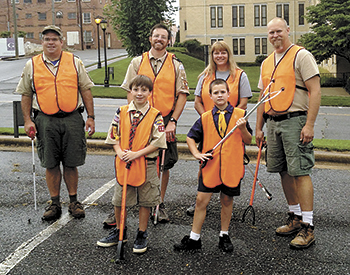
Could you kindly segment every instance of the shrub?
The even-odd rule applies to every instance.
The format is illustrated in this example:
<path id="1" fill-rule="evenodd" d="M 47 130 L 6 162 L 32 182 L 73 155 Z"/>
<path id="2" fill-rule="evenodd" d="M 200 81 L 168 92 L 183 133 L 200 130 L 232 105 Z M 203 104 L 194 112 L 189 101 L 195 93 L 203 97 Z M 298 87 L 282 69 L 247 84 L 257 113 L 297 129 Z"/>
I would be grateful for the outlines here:
<path id="1" fill-rule="evenodd" d="M 261 63 L 265 60 L 267 56 L 265 55 L 258 55 L 255 60 L 255 62 L 257 65 L 261 65 Z"/>
<path id="2" fill-rule="evenodd" d="M 347 80 L 347 82 L 344 88 L 345 88 L 345 89 L 350 95 L 350 76 Z"/>

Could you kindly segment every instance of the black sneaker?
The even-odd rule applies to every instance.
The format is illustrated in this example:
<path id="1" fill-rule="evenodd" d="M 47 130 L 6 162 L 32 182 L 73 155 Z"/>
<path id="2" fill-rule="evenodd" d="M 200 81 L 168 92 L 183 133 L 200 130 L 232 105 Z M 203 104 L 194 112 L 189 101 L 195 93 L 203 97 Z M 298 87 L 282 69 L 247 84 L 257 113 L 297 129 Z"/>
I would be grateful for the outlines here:
<path id="1" fill-rule="evenodd" d="M 224 252 L 232 252 L 233 250 L 233 246 L 231 241 L 228 235 L 224 233 L 222 237 L 219 237 L 219 248 Z"/>
<path id="2" fill-rule="evenodd" d="M 197 240 L 198 241 L 189 238 L 191 237 L 188 235 L 187 235 L 182 239 L 180 244 L 175 244 L 174 246 L 174 250 L 177 251 L 191 251 L 201 249 L 201 239 Z"/>
<path id="3" fill-rule="evenodd" d="M 114 228 L 109 234 L 108 236 L 101 239 L 102 240 L 97 241 L 97 245 L 101 247 L 110 247 L 118 244 L 119 240 L 119 234 L 120 230 L 116 228 Z M 127 229 L 125 226 L 123 236 L 123 243 L 126 243 L 127 241 Z"/>
<path id="4" fill-rule="evenodd" d="M 59 219 L 62 213 L 61 206 L 56 204 L 52 204 L 52 203 L 46 207 L 43 215 L 42 220 L 46 221 L 50 221 Z"/>
<path id="5" fill-rule="evenodd" d="M 142 253 L 146 252 L 147 248 L 148 240 L 147 241 L 148 235 L 147 231 L 140 231 L 138 228 L 136 239 L 134 243 L 133 250 L 134 253 Z"/>

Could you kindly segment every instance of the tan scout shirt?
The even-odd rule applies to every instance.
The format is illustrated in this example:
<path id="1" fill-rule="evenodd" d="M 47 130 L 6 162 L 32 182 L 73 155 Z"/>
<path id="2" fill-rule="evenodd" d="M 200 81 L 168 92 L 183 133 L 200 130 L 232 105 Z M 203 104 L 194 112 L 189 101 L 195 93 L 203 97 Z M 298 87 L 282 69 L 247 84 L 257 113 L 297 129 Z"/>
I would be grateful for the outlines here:
<path id="1" fill-rule="evenodd" d="M 27 61 L 22 73 L 21 78 L 17 86 L 16 91 L 18 93 L 25 96 L 32 97 L 33 99 L 32 107 L 37 110 L 41 110 L 40 109 L 37 102 L 36 95 L 34 92 L 33 77 L 33 72 L 32 59 Z M 79 81 L 78 85 L 80 91 L 84 91 L 89 89 L 93 87 L 94 85 L 85 68 L 82 61 L 78 57 L 74 56 L 74 62 L 77 69 L 78 75 L 78 81 Z M 43 58 L 46 64 L 53 74 L 55 74 L 58 68 L 59 62 L 58 62 L 54 66 L 48 58 L 43 53 Z M 82 105 L 82 98 L 79 92 L 78 104 L 77 108 Z"/>
<path id="2" fill-rule="evenodd" d="M 153 125 L 152 130 L 149 141 L 149 144 L 158 148 L 166 149 L 167 147 L 166 142 L 166 138 L 164 130 L 164 124 L 162 116 L 159 114 L 156 119 Z M 109 144 L 114 145 L 116 144 L 120 137 L 119 116 L 119 109 L 118 109 L 110 125 L 105 143 Z M 146 105 L 139 110 L 141 113 L 141 118 L 144 116 L 150 106 L 148 102 Z M 128 112 L 135 110 L 137 110 L 132 100 L 129 105 Z M 158 157 L 158 150 L 146 156 L 150 158 Z M 132 122 L 133 116 L 131 113 L 131 120 Z"/>
<path id="3" fill-rule="evenodd" d="M 188 83 L 184 67 L 182 63 L 175 59 L 174 62 L 176 77 L 176 97 L 181 93 L 189 95 Z M 129 86 L 132 79 L 136 76 L 142 60 L 142 56 L 138 56 L 133 58 L 129 66 L 124 80 L 121 87 L 127 91 L 130 91 Z M 152 66 L 155 72 L 158 73 L 166 57 L 166 53 L 162 58 L 157 59 L 153 56 L 151 52 L 149 52 L 149 56 L 151 61 Z"/>
<path id="4" fill-rule="evenodd" d="M 319 74 L 318 66 L 314 58 L 310 52 L 305 49 L 299 51 L 295 60 L 295 71 L 296 85 L 301 87 L 305 87 L 304 82 Z M 309 97 L 308 92 L 300 88 L 296 88 L 294 99 L 292 105 L 288 110 L 288 112 L 303 111 L 307 111 L 309 103 Z M 276 61 L 277 63 L 284 54 L 284 53 L 279 54 L 275 53 Z M 264 89 L 261 77 L 261 73 L 258 86 L 259 89 Z"/>

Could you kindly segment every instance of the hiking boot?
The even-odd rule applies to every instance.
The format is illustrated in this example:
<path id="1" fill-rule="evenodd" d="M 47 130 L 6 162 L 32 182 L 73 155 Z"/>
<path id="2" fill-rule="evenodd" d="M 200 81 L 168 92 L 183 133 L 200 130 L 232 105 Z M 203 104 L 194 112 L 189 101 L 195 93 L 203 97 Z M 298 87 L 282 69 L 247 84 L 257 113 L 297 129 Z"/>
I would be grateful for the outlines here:
<path id="1" fill-rule="evenodd" d="M 138 228 L 136 239 L 134 242 L 133 251 L 135 253 L 142 253 L 146 252 L 147 248 L 148 240 L 147 241 L 148 235 L 147 231 L 140 231 Z"/>
<path id="2" fill-rule="evenodd" d="M 158 220 L 158 222 L 163 223 L 169 222 L 170 220 L 165 210 L 165 206 L 163 202 L 159 205 Z"/>
<path id="3" fill-rule="evenodd" d="M 109 234 L 108 236 L 103 238 L 98 241 L 97 240 L 97 245 L 101 247 L 110 247 L 118 244 L 119 240 L 119 234 L 120 230 L 116 228 L 114 228 Z M 123 243 L 126 243 L 127 241 L 127 227 L 124 228 L 123 239 Z"/>
<path id="4" fill-rule="evenodd" d="M 314 233 L 314 227 L 309 224 L 310 223 L 301 222 L 301 229 L 295 238 L 291 241 L 290 246 L 291 248 L 300 249 L 308 248 L 309 246 L 315 242 Z"/>
<path id="5" fill-rule="evenodd" d="M 288 218 L 286 224 L 286 225 L 281 226 L 276 229 L 276 234 L 281 236 L 285 236 L 290 235 L 294 233 L 299 231 L 301 228 L 301 216 L 298 216 L 296 215 L 292 212 L 288 212 L 289 217 Z"/>
<path id="6" fill-rule="evenodd" d="M 116 221 L 114 212 L 110 214 L 109 214 L 107 218 L 103 221 L 103 227 L 106 228 L 111 228 L 116 226 Z"/>
<path id="7" fill-rule="evenodd" d="M 83 206 L 80 202 L 76 201 L 71 203 L 70 203 L 68 208 L 68 212 L 75 218 L 84 218 L 85 216 L 85 212 Z"/>
<path id="8" fill-rule="evenodd" d="M 191 237 L 188 235 L 187 235 L 182 239 L 180 244 L 175 244 L 174 246 L 174 250 L 177 251 L 191 251 L 201 249 L 201 239 L 197 240 L 198 241 L 189 238 Z"/>
<path id="9" fill-rule="evenodd" d="M 62 213 L 61 206 L 56 204 L 52 204 L 52 203 L 46 207 L 43 215 L 42 220 L 47 221 L 55 220 L 59 219 Z"/>
<path id="10" fill-rule="evenodd" d="M 228 235 L 224 233 L 222 237 L 219 237 L 219 248 L 224 252 L 232 252 L 233 250 L 233 246 L 231 241 Z"/>
<path id="11" fill-rule="evenodd" d="M 196 203 L 194 203 L 189 207 L 187 208 L 186 213 L 188 216 L 194 216 L 195 208 L 196 207 Z"/>

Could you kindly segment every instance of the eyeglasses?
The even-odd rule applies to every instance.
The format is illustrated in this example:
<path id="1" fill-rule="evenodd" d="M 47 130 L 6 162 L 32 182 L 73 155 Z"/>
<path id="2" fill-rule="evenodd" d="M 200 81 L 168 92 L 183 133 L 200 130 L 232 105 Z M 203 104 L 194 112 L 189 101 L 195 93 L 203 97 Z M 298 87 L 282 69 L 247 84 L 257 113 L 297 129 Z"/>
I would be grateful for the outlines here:
<path id="1" fill-rule="evenodd" d="M 154 34 L 153 36 L 152 34 L 152 37 L 157 39 L 168 40 L 168 37 L 163 35 L 158 34 Z"/>
<path id="2" fill-rule="evenodd" d="M 57 38 L 51 38 L 45 37 L 43 40 L 46 42 L 51 42 L 49 41 L 56 42 L 57 42 L 61 39 Z"/>

